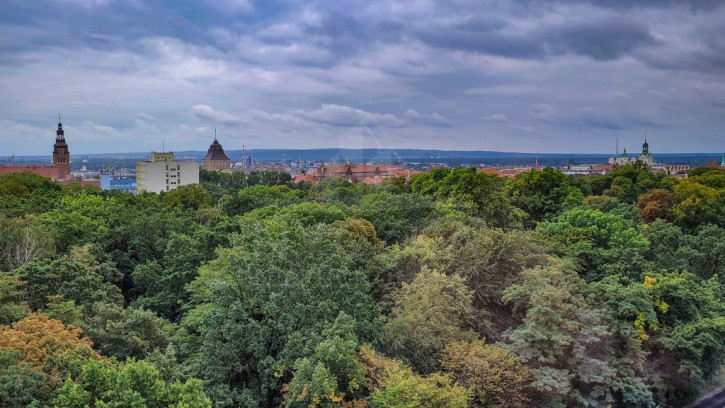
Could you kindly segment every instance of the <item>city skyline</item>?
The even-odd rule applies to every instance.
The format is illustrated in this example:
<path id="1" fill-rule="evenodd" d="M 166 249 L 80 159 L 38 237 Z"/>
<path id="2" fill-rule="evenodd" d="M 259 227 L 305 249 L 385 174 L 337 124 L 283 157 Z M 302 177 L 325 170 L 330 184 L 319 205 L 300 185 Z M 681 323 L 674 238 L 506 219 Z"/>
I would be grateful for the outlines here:
<path id="1" fill-rule="evenodd" d="M 200 4 L 95 0 L 72 2 L 57 0 L 8 4 L 0 20 L 2 62 L 0 66 L 0 156 L 47 155 L 59 112 L 74 155 L 161 150 L 206 150 L 217 128 L 220 142 L 230 149 L 249 149 L 364 148 L 466 150 L 557 153 L 613 153 L 617 137 L 620 150 L 637 151 L 646 132 L 654 153 L 722 152 L 725 123 L 725 26 L 725 7 L 712 0 L 693 5 L 672 1 L 629 2 L 618 0 L 592 2 L 504 1 L 430 1 L 356 3 L 219 1 Z"/>

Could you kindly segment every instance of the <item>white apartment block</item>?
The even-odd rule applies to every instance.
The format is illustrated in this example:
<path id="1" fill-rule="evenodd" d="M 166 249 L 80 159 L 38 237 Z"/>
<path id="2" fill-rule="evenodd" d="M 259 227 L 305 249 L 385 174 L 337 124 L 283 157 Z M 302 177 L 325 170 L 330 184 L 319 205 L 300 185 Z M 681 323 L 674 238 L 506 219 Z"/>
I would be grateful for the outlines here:
<path id="1" fill-rule="evenodd" d="M 183 161 L 175 160 L 173 152 L 163 153 L 152 152 L 150 161 L 137 162 L 136 169 L 137 189 L 138 193 L 147 192 L 159 193 L 165 191 L 170 191 L 184 185 L 195 184 L 199 183 L 199 167 L 197 163 L 193 161 Z"/>

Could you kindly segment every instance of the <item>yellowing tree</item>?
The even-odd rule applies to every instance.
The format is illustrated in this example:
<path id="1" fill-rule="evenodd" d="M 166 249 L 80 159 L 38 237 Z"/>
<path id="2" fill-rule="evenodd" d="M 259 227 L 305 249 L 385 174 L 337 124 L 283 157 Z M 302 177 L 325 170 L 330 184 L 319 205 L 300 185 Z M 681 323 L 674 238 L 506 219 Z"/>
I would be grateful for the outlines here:
<path id="1" fill-rule="evenodd" d="M 21 352 L 20 362 L 30 363 L 35 370 L 40 370 L 46 358 L 52 355 L 66 353 L 82 347 L 90 347 L 94 344 L 86 338 L 81 338 L 82 329 L 71 325 L 65 325 L 61 322 L 47 317 L 39 313 L 32 313 L 25 318 L 15 323 L 11 327 L 5 326 L 0 326 L 0 351 L 11 350 L 17 350 Z"/>
<path id="2" fill-rule="evenodd" d="M 365 372 L 365 380 L 362 387 L 370 394 L 370 406 L 377 408 L 397 408 L 418 407 L 441 408 L 467 408 L 471 393 L 467 388 L 454 382 L 449 375 L 437 372 L 425 377 L 416 374 L 407 366 L 399 361 L 379 355 L 367 345 L 360 347 L 357 358 Z"/>
<path id="3" fill-rule="evenodd" d="M 504 348 L 493 345 L 487 345 L 481 340 L 470 342 L 460 341 L 450 344 L 446 350 L 446 356 L 443 362 L 444 369 L 451 374 L 458 384 L 466 386 L 473 394 L 469 407 L 510 407 L 514 408 L 530 406 L 530 399 L 527 394 L 528 385 L 533 379 L 527 367 L 522 364 L 514 354 Z"/>

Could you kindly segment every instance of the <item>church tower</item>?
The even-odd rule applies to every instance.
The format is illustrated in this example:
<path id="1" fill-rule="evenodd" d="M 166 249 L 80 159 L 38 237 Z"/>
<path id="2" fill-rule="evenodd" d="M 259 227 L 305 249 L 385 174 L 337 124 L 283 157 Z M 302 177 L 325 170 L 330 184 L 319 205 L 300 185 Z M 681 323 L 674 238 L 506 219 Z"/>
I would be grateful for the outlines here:
<path id="1" fill-rule="evenodd" d="M 59 117 L 58 127 L 56 133 L 56 139 L 53 151 L 53 165 L 58 168 L 58 179 L 65 179 L 70 173 L 70 160 L 68 146 L 65 141 L 64 132 L 60 118 L 60 114 Z"/>
<path id="2" fill-rule="evenodd" d="M 213 142 L 210 146 L 206 155 L 202 160 L 202 168 L 206 170 L 214 170 L 218 171 L 230 169 L 231 167 L 231 160 L 225 153 L 221 145 L 216 138 L 216 128 L 215 131 L 215 137 Z"/>

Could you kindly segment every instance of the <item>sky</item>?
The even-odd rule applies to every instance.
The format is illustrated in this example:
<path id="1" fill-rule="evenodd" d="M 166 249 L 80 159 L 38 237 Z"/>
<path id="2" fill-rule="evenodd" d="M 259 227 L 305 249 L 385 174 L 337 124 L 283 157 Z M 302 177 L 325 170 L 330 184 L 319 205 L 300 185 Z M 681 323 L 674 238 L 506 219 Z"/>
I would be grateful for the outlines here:
<path id="1" fill-rule="evenodd" d="M 226 149 L 361 148 L 409 148 L 557 153 L 614 153 L 617 138 L 620 150 L 639 151 L 646 131 L 651 152 L 722 152 L 725 145 L 725 0 L 509 0 L 265 1 L 244 0 L 37 0 L 5 2 L 0 17 L 0 156 L 50 154 L 59 113 L 72 154 L 162 150 L 206 150 L 215 134 Z"/>

